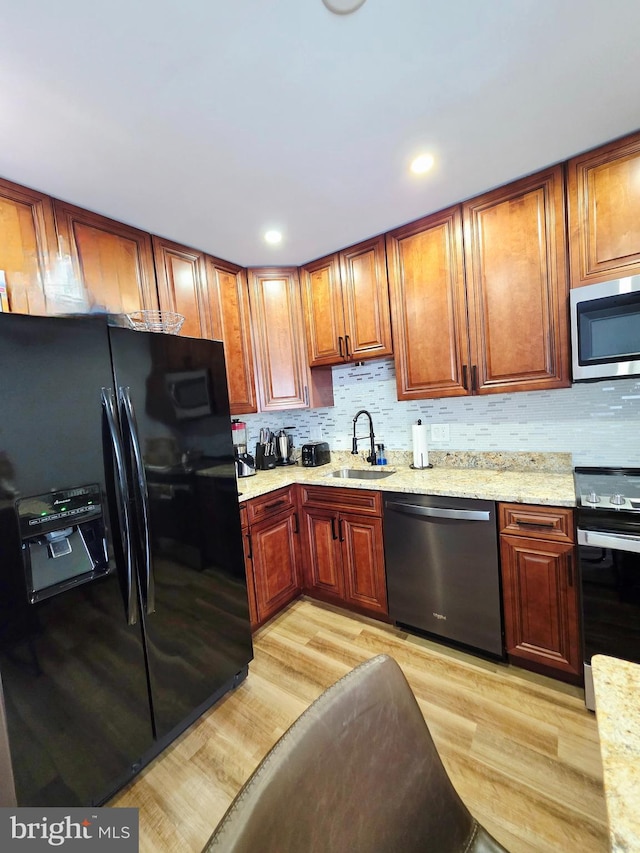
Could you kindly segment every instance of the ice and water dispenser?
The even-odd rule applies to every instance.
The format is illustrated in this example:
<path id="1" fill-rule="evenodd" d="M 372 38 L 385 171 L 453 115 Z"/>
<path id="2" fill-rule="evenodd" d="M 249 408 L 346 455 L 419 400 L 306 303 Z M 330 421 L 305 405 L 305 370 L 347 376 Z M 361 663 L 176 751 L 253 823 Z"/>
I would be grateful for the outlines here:
<path id="1" fill-rule="evenodd" d="M 43 494 L 22 499 L 17 502 L 23 556 L 25 564 L 28 596 L 31 603 L 53 595 L 109 569 L 104 518 L 101 493 L 98 484 Z"/>

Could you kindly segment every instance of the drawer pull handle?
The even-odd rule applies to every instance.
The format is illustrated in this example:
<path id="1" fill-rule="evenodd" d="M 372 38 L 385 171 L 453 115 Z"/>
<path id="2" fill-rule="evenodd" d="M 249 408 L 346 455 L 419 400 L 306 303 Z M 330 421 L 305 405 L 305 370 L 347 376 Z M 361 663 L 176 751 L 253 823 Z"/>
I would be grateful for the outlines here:
<path id="1" fill-rule="evenodd" d="M 340 518 L 339 524 L 340 538 L 340 542 L 344 542 L 345 541 L 344 534 L 344 520 Z"/>
<path id="2" fill-rule="evenodd" d="M 246 536 L 247 536 L 248 549 L 247 558 L 249 559 L 253 559 L 252 544 L 251 534 L 247 532 Z"/>
<path id="3" fill-rule="evenodd" d="M 294 529 L 294 533 L 297 534 L 299 533 L 299 524 L 297 511 L 293 513 L 295 525 Z"/>
<path id="4" fill-rule="evenodd" d="M 268 504 L 265 504 L 264 508 L 267 509 L 271 509 L 285 504 L 288 502 L 284 499 L 280 499 L 280 500 L 275 501 Z"/>
<path id="5" fill-rule="evenodd" d="M 516 523 L 518 526 L 535 528 L 552 529 L 555 527 L 554 522 L 532 522 L 521 520 L 516 520 Z"/>
<path id="6" fill-rule="evenodd" d="M 338 342 L 339 356 L 344 359 L 343 344 L 343 338 L 344 337 L 340 336 L 338 338 Z"/>

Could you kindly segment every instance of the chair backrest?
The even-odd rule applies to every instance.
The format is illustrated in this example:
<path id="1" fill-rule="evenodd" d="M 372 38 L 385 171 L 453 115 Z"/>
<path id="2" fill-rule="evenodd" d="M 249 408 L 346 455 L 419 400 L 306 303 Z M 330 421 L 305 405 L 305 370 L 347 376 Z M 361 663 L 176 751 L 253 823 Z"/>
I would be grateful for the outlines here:
<path id="1" fill-rule="evenodd" d="M 481 850 L 494 851 L 503 850 L 476 822 L 455 792 L 437 752 L 417 702 L 399 666 L 392 658 L 382 655 L 361 664 L 327 690 L 311 705 L 273 747 L 233 802 L 204 849 L 208 853 L 379 853 L 386 851 L 414 853 Z"/>

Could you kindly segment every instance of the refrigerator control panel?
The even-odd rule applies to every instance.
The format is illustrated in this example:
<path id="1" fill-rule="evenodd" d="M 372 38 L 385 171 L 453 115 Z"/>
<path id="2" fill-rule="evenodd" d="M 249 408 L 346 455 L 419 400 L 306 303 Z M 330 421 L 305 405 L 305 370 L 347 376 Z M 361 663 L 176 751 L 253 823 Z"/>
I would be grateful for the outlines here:
<path id="1" fill-rule="evenodd" d="M 16 505 L 20 523 L 20 530 L 23 539 L 44 534 L 58 528 L 91 520 L 102 515 L 101 494 L 99 485 L 91 485 L 33 496 L 19 500 Z"/>

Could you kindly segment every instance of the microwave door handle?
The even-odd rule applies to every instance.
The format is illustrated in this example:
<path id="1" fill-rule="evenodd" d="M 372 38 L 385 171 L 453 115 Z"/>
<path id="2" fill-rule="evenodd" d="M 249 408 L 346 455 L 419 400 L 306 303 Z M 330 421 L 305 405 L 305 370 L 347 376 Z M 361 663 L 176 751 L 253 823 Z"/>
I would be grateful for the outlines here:
<path id="1" fill-rule="evenodd" d="M 137 486 L 142 516 L 141 522 L 144 547 L 144 566 L 145 584 L 144 597 L 146 614 L 152 614 L 155 610 L 155 589 L 153 573 L 151 567 L 151 552 L 149 506 L 148 491 L 143 459 L 140 447 L 136 420 L 129 387 L 120 386 L 118 390 L 120 406 L 128 430 L 135 468 L 133 480 Z"/>
<path id="2" fill-rule="evenodd" d="M 594 531 L 589 530 L 577 529 L 578 544 L 583 545 L 602 548 L 607 548 L 613 550 L 640 553 L 640 537 L 632 535 Z"/>
<path id="3" fill-rule="evenodd" d="M 116 492 L 116 503 L 120 536 L 124 545 L 126 568 L 125 574 L 126 582 L 126 599 L 125 603 L 127 623 L 134 626 L 137 622 L 137 603 L 134 584 L 134 566 L 128 491 L 123 452 L 121 440 L 117 425 L 114 400 L 111 390 L 103 387 L 101 391 L 102 404 L 105 421 L 107 427 L 110 449 L 115 464 L 113 472 L 113 486 Z"/>

